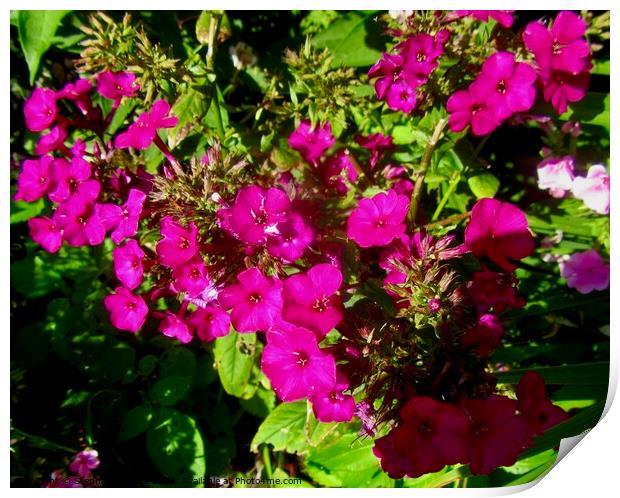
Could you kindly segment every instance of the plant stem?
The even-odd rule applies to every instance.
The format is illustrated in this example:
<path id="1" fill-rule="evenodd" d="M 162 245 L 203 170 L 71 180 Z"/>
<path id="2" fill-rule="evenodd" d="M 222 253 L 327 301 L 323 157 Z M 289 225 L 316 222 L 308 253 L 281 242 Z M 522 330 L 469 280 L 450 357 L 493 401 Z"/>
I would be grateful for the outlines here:
<path id="1" fill-rule="evenodd" d="M 441 220 L 424 225 L 425 230 L 430 227 L 440 226 L 450 224 L 461 220 L 466 218 L 470 216 L 471 212 L 467 210 L 467 212 L 453 215 Z"/>
<path id="2" fill-rule="evenodd" d="M 175 157 L 165 143 L 164 143 L 157 133 L 154 140 L 155 144 L 160 150 L 166 158 L 171 164 L 173 166 L 179 169 L 182 169 L 179 163 Z"/>
<path id="3" fill-rule="evenodd" d="M 273 474 L 271 464 L 271 457 L 269 451 L 268 445 L 264 445 L 263 448 L 262 452 L 263 456 L 263 460 L 265 467 L 265 471 L 268 479 L 271 479 Z"/>
<path id="4" fill-rule="evenodd" d="M 437 220 L 442 211 L 450 197 L 454 192 L 460 180 L 461 174 L 458 172 L 453 175 L 453 177 L 445 193 L 432 216 L 431 221 L 433 222 Z"/>
<path id="5" fill-rule="evenodd" d="M 224 140 L 225 134 L 222 118 L 219 100 L 219 95 L 217 83 L 214 82 L 213 87 L 212 103 L 215 107 L 215 122 L 217 130 L 221 140 Z"/>
<path id="6" fill-rule="evenodd" d="M 420 170 L 419 175 L 415 183 L 412 195 L 410 208 L 408 217 L 411 224 L 414 225 L 421 198 L 422 190 L 426 173 L 430 164 L 433 152 L 438 142 L 442 132 L 447 123 L 447 119 L 443 118 L 439 120 L 431 137 L 425 148 L 420 165 Z"/>
<path id="7" fill-rule="evenodd" d="M 70 452 L 71 453 L 77 453 L 78 450 L 56 443 L 45 438 L 40 436 L 33 435 L 12 427 L 10 432 L 26 439 L 30 440 L 35 447 L 52 448 Z"/>

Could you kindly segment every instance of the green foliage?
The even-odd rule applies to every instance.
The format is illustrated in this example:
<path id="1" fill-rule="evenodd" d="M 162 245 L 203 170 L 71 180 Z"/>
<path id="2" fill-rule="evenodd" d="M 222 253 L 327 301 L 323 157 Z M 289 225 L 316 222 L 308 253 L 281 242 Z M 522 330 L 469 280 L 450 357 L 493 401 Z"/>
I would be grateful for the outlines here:
<path id="1" fill-rule="evenodd" d="M 228 394 L 246 399 L 251 398 L 255 391 L 248 387 L 254 361 L 256 338 L 256 334 L 239 334 L 232 329 L 227 336 L 216 339 L 215 344 L 214 351 L 216 366 L 222 385 Z"/>

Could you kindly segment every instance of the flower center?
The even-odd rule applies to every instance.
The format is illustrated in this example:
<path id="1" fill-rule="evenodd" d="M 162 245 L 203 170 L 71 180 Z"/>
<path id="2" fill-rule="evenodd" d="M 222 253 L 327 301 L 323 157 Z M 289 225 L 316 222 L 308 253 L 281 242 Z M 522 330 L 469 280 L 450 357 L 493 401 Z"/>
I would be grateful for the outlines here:
<path id="1" fill-rule="evenodd" d="M 336 392 L 332 391 L 329 395 L 329 399 L 333 401 L 337 401 L 338 400 Z"/>
<path id="2" fill-rule="evenodd" d="M 481 425 L 483 424 L 479 425 L 476 425 L 474 428 L 474 434 L 476 437 L 480 436 L 484 436 L 489 430 L 489 428 L 485 425 Z"/>
<path id="3" fill-rule="evenodd" d="M 507 85 L 505 81 L 503 80 L 502 80 L 498 83 L 497 87 L 497 91 L 501 94 L 505 94 L 507 90 Z"/>
<path id="4" fill-rule="evenodd" d="M 419 52 L 416 57 L 417 61 L 420 62 L 424 62 L 426 59 L 427 58 L 425 54 L 420 52 Z"/>
<path id="5" fill-rule="evenodd" d="M 39 179 L 39 183 L 42 185 L 46 183 L 47 181 L 48 180 L 44 177 L 42 175 Z"/>
<path id="6" fill-rule="evenodd" d="M 294 353 L 296 354 L 298 358 L 296 363 L 302 367 L 306 367 L 307 366 L 309 362 L 309 358 L 307 354 L 305 352 L 301 351 L 302 352 L 298 352 Z"/>
<path id="7" fill-rule="evenodd" d="M 189 240 L 183 237 L 179 243 L 179 247 L 184 250 L 189 248 Z"/>
<path id="8" fill-rule="evenodd" d="M 132 266 L 132 267 L 134 270 L 138 270 L 139 269 L 139 265 L 138 261 L 133 261 Z"/>
<path id="9" fill-rule="evenodd" d="M 482 106 L 481 105 L 476 103 L 472 105 L 471 110 L 472 115 L 474 115 L 479 112 L 482 108 Z"/>
<path id="10" fill-rule="evenodd" d="M 397 82 L 401 79 L 402 73 L 402 68 L 396 68 L 393 73 L 392 78 L 393 76 L 393 82 Z"/>
<path id="11" fill-rule="evenodd" d="M 126 306 L 129 311 L 134 311 L 136 308 L 136 304 L 133 302 L 128 302 Z"/>
<path id="12" fill-rule="evenodd" d="M 376 223 L 376 228 L 382 228 L 387 224 L 385 220 L 381 219 L 378 219 Z"/>
<path id="13" fill-rule="evenodd" d="M 267 215 L 264 211 L 260 211 L 257 215 L 256 213 L 254 220 L 256 224 L 260 225 L 264 225 L 266 224 L 268 220 L 268 216 Z"/>
<path id="14" fill-rule="evenodd" d="M 407 101 L 409 97 L 409 93 L 405 91 L 403 91 L 400 95 L 401 100 L 403 101 Z"/>
<path id="15" fill-rule="evenodd" d="M 201 276 L 200 271 L 196 268 L 194 268 L 190 271 L 189 276 L 192 278 L 196 279 L 200 277 Z"/>
<path id="16" fill-rule="evenodd" d="M 262 297 L 260 293 L 254 292 L 255 293 L 251 293 L 248 298 L 251 303 L 255 303 L 255 304 L 261 301 Z"/>
<path id="17" fill-rule="evenodd" d="M 428 434 L 432 433 L 432 424 L 428 421 L 424 421 L 419 425 L 418 430 L 419 432 L 423 433 Z"/>
<path id="18" fill-rule="evenodd" d="M 327 296 L 323 295 L 320 299 L 317 298 L 313 306 L 313 310 L 320 312 L 324 312 L 328 307 L 329 300 Z"/>
<path id="19" fill-rule="evenodd" d="M 562 50 L 562 46 L 557 42 L 553 44 L 552 51 L 554 55 L 556 55 L 560 54 Z"/>

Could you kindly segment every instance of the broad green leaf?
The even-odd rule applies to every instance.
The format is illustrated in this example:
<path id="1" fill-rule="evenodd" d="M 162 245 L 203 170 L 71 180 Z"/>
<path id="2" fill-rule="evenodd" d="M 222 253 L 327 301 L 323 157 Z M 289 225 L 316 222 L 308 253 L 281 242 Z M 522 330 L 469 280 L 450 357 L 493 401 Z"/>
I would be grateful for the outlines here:
<path id="1" fill-rule="evenodd" d="M 317 35 L 311 40 L 313 46 L 320 49 L 328 48 L 333 55 L 335 64 L 355 67 L 371 65 L 378 61 L 385 47 L 385 41 L 381 34 L 378 22 L 374 18 L 376 13 L 369 13 L 349 12 L 333 22 L 328 28 Z"/>
<path id="2" fill-rule="evenodd" d="M 26 221 L 31 218 L 40 215 L 45 208 L 45 202 L 42 198 L 34 202 L 17 201 L 15 202 L 11 200 L 10 209 L 11 212 L 10 217 L 10 224 L 13 224 Z"/>
<path id="3" fill-rule="evenodd" d="M 595 61 L 591 73 L 593 74 L 597 74 L 609 76 L 610 74 L 610 60 L 605 60 L 601 61 Z"/>
<path id="4" fill-rule="evenodd" d="M 403 478 L 403 487 L 412 488 L 436 488 L 443 487 L 457 480 L 469 477 L 471 473 L 468 465 L 459 465 L 455 466 L 447 466 L 440 471 L 427 474 L 418 478 Z"/>
<path id="5" fill-rule="evenodd" d="M 274 451 L 285 451 L 289 453 L 298 453 L 302 452 L 308 448 L 305 437 L 304 431 L 307 415 L 307 403 L 304 399 L 290 403 L 283 403 L 277 406 L 267 417 L 259 427 L 251 443 L 250 449 L 256 453 L 260 444 L 271 444 Z"/>
<path id="6" fill-rule="evenodd" d="M 204 478 L 206 471 L 205 445 L 201 433 L 195 420 L 191 417 L 174 409 L 162 408 L 157 411 L 156 415 L 146 431 L 146 440 L 148 453 L 153 462 L 163 475 L 169 478 L 174 479 L 176 483 L 190 487 L 201 484 L 192 481 L 196 479 Z"/>
<path id="7" fill-rule="evenodd" d="M 171 109 L 171 114 L 179 118 L 178 125 L 168 131 L 168 143 L 171 149 L 176 147 L 195 127 L 199 125 L 209 109 L 209 97 L 210 89 L 206 87 L 189 87 L 177 100 L 173 105 Z"/>
<path id="8" fill-rule="evenodd" d="M 157 357 L 153 355 L 147 355 L 140 359 L 138 366 L 138 370 L 141 375 L 147 376 L 151 374 L 155 369 L 157 365 L 158 361 Z"/>
<path id="9" fill-rule="evenodd" d="M 54 36 L 64 16 L 71 11 L 61 10 L 31 11 L 24 10 L 19 12 L 17 20 L 19 39 L 29 70 L 30 75 L 29 82 L 32 85 L 39 67 L 41 58 L 54 41 Z"/>
<path id="10" fill-rule="evenodd" d="M 499 180 L 492 173 L 483 173 L 466 179 L 472 192 L 476 197 L 477 199 L 486 198 L 493 198 L 497 192 L 500 186 Z"/>
<path id="11" fill-rule="evenodd" d="M 182 376 L 188 378 L 193 377 L 196 371 L 197 365 L 196 358 L 193 352 L 187 348 L 182 346 L 176 346 L 166 351 L 160 361 L 160 373 L 161 377 L 170 376 Z"/>
<path id="12" fill-rule="evenodd" d="M 256 334 L 239 334 L 232 329 L 227 336 L 216 339 L 215 344 L 214 351 L 216 366 L 223 386 L 227 393 L 237 397 L 243 397 L 245 388 L 249 381 L 253 363 L 254 363 L 254 350 L 256 339 Z"/>
<path id="13" fill-rule="evenodd" d="M 182 399 L 187 393 L 191 385 L 191 378 L 180 376 L 167 376 L 159 379 L 150 389 L 150 395 L 154 402 L 164 406 L 170 406 L 174 405 Z"/>
<path id="14" fill-rule="evenodd" d="M 241 406 L 247 411 L 258 417 L 263 418 L 267 417 L 272 410 L 275 408 L 276 398 L 274 391 L 271 389 L 265 389 L 259 387 L 251 398 L 240 400 Z"/>
<path id="15" fill-rule="evenodd" d="M 271 479 L 271 483 L 268 479 L 268 487 L 281 488 L 314 488 L 311 484 L 304 480 L 297 477 L 293 478 L 283 470 L 280 468 L 276 468 L 273 472 Z M 295 483 L 292 483 L 292 479 L 295 479 Z"/>
<path id="16" fill-rule="evenodd" d="M 538 367 L 494 373 L 500 383 L 517 384 L 525 372 L 532 371 L 539 373 L 544 379 L 547 384 L 574 385 L 608 385 L 609 381 L 609 362 L 592 362 L 594 363 L 575 364 L 562 366 Z"/>
<path id="17" fill-rule="evenodd" d="M 378 460 L 372 452 L 374 441 L 369 438 L 362 438 L 354 433 L 347 433 L 324 444 L 310 451 L 304 462 L 304 470 L 322 485 L 338 485 L 342 487 L 393 487 L 394 483 L 382 470 Z"/>
<path id="18" fill-rule="evenodd" d="M 61 290 L 65 288 L 65 284 L 61 273 L 54 267 L 48 264 L 42 257 L 37 255 L 32 258 L 29 257 L 11 264 L 10 270 L 11 272 L 11 285 L 14 290 L 29 298 L 33 298 L 40 297 L 55 290 Z"/>
<path id="19" fill-rule="evenodd" d="M 408 125 L 396 125 L 392 131 L 393 143 L 397 145 L 404 145 L 413 143 L 417 143 L 425 146 L 429 139 L 430 138 L 426 132 Z"/>
<path id="20" fill-rule="evenodd" d="M 127 412 L 125 414 L 121 422 L 121 427 L 118 439 L 119 442 L 133 438 L 146 431 L 154 415 L 154 410 L 147 405 L 143 404 L 135 407 Z"/>

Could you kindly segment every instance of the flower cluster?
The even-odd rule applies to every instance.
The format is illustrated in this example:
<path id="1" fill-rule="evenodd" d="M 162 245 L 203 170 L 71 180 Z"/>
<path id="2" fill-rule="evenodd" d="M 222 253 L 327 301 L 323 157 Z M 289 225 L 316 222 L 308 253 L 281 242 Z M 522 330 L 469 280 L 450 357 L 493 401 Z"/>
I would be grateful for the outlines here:
<path id="1" fill-rule="evenodd" d="M 74 488 L 97 487 L 101 485 L 101 480 L 94 476 L 92 471 L 99 467 L 100 463 L 98 452 L 91 448 L 86 448 L 75 455 L 68 467 L 70 474 L 67 474 L 63 469 L 58 469 L 52 472 L 49 479 L 43 482 L 43 487 L 54 488 Z"/>

